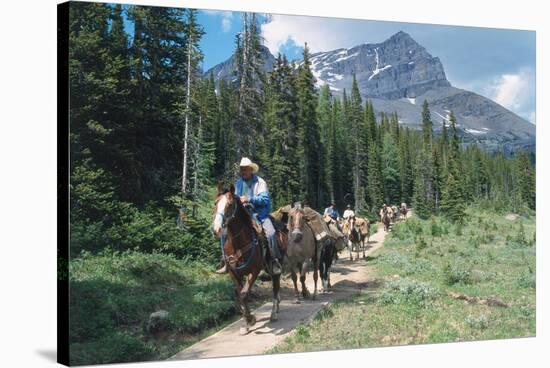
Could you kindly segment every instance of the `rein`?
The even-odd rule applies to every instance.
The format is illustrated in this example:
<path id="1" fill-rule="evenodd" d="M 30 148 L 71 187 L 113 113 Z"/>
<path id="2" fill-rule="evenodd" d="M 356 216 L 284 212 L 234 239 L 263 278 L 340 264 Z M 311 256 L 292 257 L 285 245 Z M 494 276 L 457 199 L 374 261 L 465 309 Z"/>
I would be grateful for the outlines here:
<path id="1" fill-rule="evenodd" d="M 253 260 L 256 253 L 257 243 L 258 245 L 257 237 L 254 229 L 251 229 L 252 241 L 244 246 L 243 248 L 236 249 L 234 254 L 227 256 L 222 246 L 222 252 L 223 256 L 227 263 L 232 269 L 238 271 L 247 268 Z M 222 227 L 228 227 L 230 222 L 235 218 L 239 206 L 237 205 L 238 197 L 233 203 L 233 208 L 231 214 L 227 216 L 223 213 L 217 213 L 223 217 Z M 239 265 L 234 266 L 232 261 L 236 259 L 238 261 L 239 258 L 251 249 L 250 254 L 244 262 Z M 236 239 L 242 234 L 245 229 L 241 228 L 237 233 L 232 236 L 232 239 Z M 240 251 L 241 255 L 238 255 L 237 251 Z"/>

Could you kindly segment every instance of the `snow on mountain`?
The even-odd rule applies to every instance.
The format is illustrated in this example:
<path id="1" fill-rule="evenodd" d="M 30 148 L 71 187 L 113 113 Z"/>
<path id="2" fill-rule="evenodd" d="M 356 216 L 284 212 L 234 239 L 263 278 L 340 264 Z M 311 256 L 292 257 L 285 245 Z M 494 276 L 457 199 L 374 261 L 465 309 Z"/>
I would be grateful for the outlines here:
<path id="1" fill-rule="evenodd" d="M 514 151 L 518 149 L 535 149 L 535 126 L 490 99 L 469 91 L 453 87 L 446 77 L 443 66 L 439 58 L 433 56 L 407 33 L 400 31 L 381 43 L 364 43 L 354 47 L 314 53 L 310 56 L 312 72 L 316 79 L 316 87 L 328 85 L 333 95 L 341 96 L 344 90 L 350 91 L 354 73 L 362 98 L 371 100 L 377 112 L 398 112 L 400 123 L 414 127 L 419 126 L 423 101 L 429 101 L 435 131 L 441 129 L 442 121 L 448 122 L 450 110 L 455 114 L 464 142 L 477 142 L 482 144 L 489 150 L 499 150 Z M 233 57 L 211 69 L 206 74 L 213 72 L 216 79 L 222 78 L 230 80 L 236 76 Z M 276 60 L 266 48 L 262 53 L 264 57 L 264 70 L 271 71 Z"/>

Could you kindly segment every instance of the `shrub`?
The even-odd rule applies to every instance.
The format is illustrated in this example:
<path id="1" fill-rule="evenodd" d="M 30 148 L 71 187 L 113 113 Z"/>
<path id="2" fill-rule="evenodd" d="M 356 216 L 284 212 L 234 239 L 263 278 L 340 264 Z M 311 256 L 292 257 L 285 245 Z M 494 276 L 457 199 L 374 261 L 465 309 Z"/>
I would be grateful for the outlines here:
<path id="1" fill-rule="evenodd" d="M 479 248 L 481 242 L 478 236 L 470 236 L 469 240 L 468 241 L 469 245 L 477 249 L 478 248 Z"/>
<path id="2" fill-rule="evenodd" d="M 416 251 L 419 252 L 427 248 L 428 245 L 427 244 L 423 237 L 418 237 L 416 240 L 415 245 Z"/>
<path id="3" fill-rule="evenodd" d="M 174 255 L 156 253 L 148 254 L 135 251 L 116 252 L 106 251 L 96 255 L 85 251 L 81 257 L 70 261 L 70 311 L 69 335 L 71 355 L 75 352 L 75 359 L 78 364 L 112 363 L 117 362 L 143 360 L 153 354 L 144 337 L 133 333 L 137 331 L 143 331 L 151 313 L 163 308 L 169 312 L 169 325 L 173 330 L 192 331 L 215 324 L 236 311 L 232 284 L 229 278 L 211 276 L 211 268 L 202 263 L 178 260 Z"/>
<path id="4" fill-rule="evenodd" d="M 408 275 L 417 273 L 422 272 L 428 271 L 433 268 L 431 264 L 428 260 L 420 258 L 412 259 L 406 256 L 396 252 L 387 252 L 389 253 L 384 253 L 379 256 L 380 262 L 388 264 L 402 272 Z"/>
<path id="5" fill-rule="evenodd" d="M 464 265 L 457 263 L 453 264 L 447 263 L 443 270 L 445 283 L 450 286 L 456 284 L 469 284 L 472 282 L 471 275 L 471 269 Z"/>
<path id="6" fill-rule="evenodd" d="M 432 304 L 441 294 L 439 290 L 427 283 L 417 281 L 408 279 L 390 280 L 386 285 L 380 296 L 379 302 L 382 304 L 410 304 L 422 307 L 426 307 Z"/>
<path id="7" fill-rule="evenodd" d="M 531 288 L 535 289 L 536 287 L 536 275 L 533 273 L 529 272 L 525 272 L 520 275 L 520 276 L 518 280 L 518 285 L 525 288 Z"/>
<path id="8" fill-rule="evenodd" d="M 152 346 L 144 342 L 141 338 L 122 332 L 117 332 L 103 336 L 97 340 L 89 342 L 71 344 L 70 349 L 70 361 L 71 365 L 84 365 L 97 364 L 118 363 L 149 360 L 153 358 L 155 352 Z"/>
<path id="9" fill-rule="evenodd" d="M 463 234 L 463 226 L 464 226 L 462 222 L 458 222 L 455 227 L 455 235 L 460 236 L 464 235 Z"/>
<path id="10" fill-rule="evenodd" d="M 442 229 L 438 222 L 436 221 L 435 217 L 433 217 L 431 218 L 430 227 L 430 231 L 432 236 L 435 237 L 440 237 L 442 234 Z"/>
<path id="11" fill-rule="evenodd" d="M 466 318 L 465 322 L 473 329 L 483 330 L 489 327 L 489 319 L 486 315 L 482 315 L 478 316 L 468 315 Z"/>

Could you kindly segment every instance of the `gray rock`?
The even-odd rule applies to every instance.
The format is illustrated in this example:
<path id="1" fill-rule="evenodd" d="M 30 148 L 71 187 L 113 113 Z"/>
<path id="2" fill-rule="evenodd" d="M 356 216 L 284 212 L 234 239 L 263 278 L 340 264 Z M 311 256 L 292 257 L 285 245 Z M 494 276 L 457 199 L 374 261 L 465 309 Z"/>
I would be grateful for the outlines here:
<path id="1" fill-rule="evenodd" d="M 169 312 L 164 310 L 159 310 L 150 314 L 146 328 L 147 328 L 147 332 L 156 332 L 166 330 L 170 328 L 171 324 L 169 318 Z"/>

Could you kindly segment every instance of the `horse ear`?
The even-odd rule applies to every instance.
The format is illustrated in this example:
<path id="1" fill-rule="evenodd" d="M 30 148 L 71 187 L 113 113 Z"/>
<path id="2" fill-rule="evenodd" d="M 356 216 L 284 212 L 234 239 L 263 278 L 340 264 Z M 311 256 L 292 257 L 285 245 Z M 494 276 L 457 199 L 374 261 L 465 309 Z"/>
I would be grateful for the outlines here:
<path id="1" fill-rule="evenodd" d="M 235 192 L 235 188 L 234 184 L 231 184 L 230 189 L 230 191 L 233 195 Z"/>
<path id="2" fill-rule="evenodd" d="M 218 181 L 217 186 L 217 194 L 219 195 L 223 193 L 223 185 L 221 181 Z"/>

